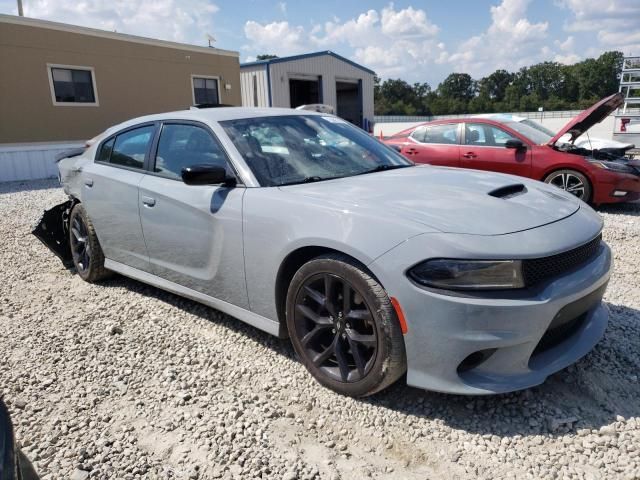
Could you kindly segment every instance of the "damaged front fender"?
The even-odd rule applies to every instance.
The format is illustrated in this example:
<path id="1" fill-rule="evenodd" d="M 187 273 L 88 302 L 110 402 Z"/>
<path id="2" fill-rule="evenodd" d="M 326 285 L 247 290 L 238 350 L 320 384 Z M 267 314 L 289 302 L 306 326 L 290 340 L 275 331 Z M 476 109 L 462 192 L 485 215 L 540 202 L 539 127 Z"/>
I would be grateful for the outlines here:
<path id="1" fill-rule="evenodd" d="M 77 201 L 72 199 L 65 202 L 45 211 L 40 220 L 32 232 L 35 236 L 57 256 L 58 256 L 66 268 L 73 268 L 73 262 L 69 239 L 69 216 L 72 208 Z"/>

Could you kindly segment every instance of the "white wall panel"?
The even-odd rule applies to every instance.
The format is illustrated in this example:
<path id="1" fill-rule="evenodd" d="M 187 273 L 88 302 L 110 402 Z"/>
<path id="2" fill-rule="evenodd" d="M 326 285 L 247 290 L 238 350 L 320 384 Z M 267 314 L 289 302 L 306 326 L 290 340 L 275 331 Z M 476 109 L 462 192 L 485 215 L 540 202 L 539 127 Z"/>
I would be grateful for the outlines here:
<path id="1" fill-rule="evenodd" d="M 336 80 L 362 80 L 363 110 L 363 117 L 373 121 L 374 107 L 373 91 L 374 85 L 374 75 L 330 55 L 323 55 L 269 64 L 272 92 L 272 106 L 290 108 L 289 79 L 297 75 L 316 76 L 322 76 L 323 97 L 322 102 L 337 108 L 336 93 Z"/>
<path id="2" fill-rule="evenodd" d="M 70 149 L 81 147 L 83 143 L 73 143 L 63 144 L 57 143 L 55 144 L 19 145 L 0 145 L 0 182 L 10 181 L 40 179 L 45 178 L 53 178 L 57 176 L 58 172 L 55 160 L 56 155 Z"/>
<path id="3" fill-rule="evenodd" d="M 241 82 L 242 105 L 246 107 L 252 107 L 256 106 L 254 103 L 254 76 L 256 79 L 258 98 L 258 107 L 268 107 L 268 90 L 266 69 L 264 65 L 241 67 L 241 74 L 240 72 Z"/>

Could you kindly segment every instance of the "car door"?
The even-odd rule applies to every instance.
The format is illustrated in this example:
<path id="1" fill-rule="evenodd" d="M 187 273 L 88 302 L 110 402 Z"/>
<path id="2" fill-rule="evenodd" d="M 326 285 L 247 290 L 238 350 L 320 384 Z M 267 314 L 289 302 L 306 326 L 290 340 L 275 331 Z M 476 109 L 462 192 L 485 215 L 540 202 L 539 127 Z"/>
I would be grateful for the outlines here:
<path id="1" fill-rule="evenodd" d="M 531 166 L 532 150 L 525 142 L 505 130 L 493 125 L 484 123 L 465 123 L 463 135 L 464 139 L 460 153 L 460 166 L 467 168 L 492 171 L 528 177 L 531 175 Z M 508 140 L 518 140 L 525 146 L 521 149 L 506 147 Z"/>
<path id="2" fill-rule="evenodd" d="M 448 124 L 424 125 L 419 127 L 414 130 L 401 150 L 406 157 L 417 163 L 427 163 L 433 165 L 437 165 L 455 167 L 459 166 L 459 123 L 446 123 Z"/>
<path id="3" fill-rule="evenodd" d="M 226 167 L 230 175 L 234 175 L 225 152 L 209 128 L 197 122 L 163 122 L 156 145 L 152 152 L 149 174 L 140 182 L 140 217 L 149 255 L 152 272 L 159 277 L 188 288 L 244 308 L 248 308 L 244 269 L 242 230 L 242 203 L 245 190 L 243 186 L 229 187 L 218 185 L 186 185 L 181 178 L 181 171 L 185 167 L 201 164 L 213 164 Z"/>
<path id="4" fill-rule="evenodd" d="M 146 173 L 145 164 L 148 158 L 156 128 L 156 124 L 150 123 L 129 128 L 107 138 L 99 145 L 94 162 L 84 166 L 81 174 L 83 181 L 81 200 L 92 222 L 106 258 L 145 271 L 149 271 L 149 260 L 140 222 L 138 188 Z"/>

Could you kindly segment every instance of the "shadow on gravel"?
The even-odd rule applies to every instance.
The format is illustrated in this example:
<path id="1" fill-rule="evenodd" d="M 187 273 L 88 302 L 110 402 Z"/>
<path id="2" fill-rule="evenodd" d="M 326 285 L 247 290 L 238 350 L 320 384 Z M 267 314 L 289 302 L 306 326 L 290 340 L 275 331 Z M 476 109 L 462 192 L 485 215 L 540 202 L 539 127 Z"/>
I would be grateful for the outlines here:
<path id="1" fill-rule="evenodd" d="M 601 213 L 616 214 L 628 215 L 633 216 L 640 216 L 640 202 L 631 202 L 629 203 L 625 203 L 604 205 L 597 207 L 597 211 Z"/>
<path id="2" fill-rule="evenodd" d="M 22 181 L 0 182 L 0 195 L 7 194 L 40 190 L 45 190 L 49 189 L 60 188 L 58 180 L 54 178 L 49 179 Z"/>
<path id="3" fill-rule="evenodd" d="M 640 311 L 624 306 L 610 305 L 611 319 L 605 336 L 595 349 L 576 364 L 548 378 L 543 385 L 519 392 L 489 396 L 465 396 L 435 393 L 407 386 L 401 378 L 394 386 L 372 397 L 358 400 L 378 408 L 389 409 L 406 415 L 438 420 L 450 427 L 472 433 L 502 437 L 541 435 L 558 436 L 581 429 L 598 429 L 615 421 L 617 416 L 640 417 L 640 383 L 638 376 L 640 365 L 637 353 L 640 349 Z M 116 276 L 100 284 L 105 287 L 122 287 L 139 294 L 158 299 L 191 314 L 223 326 L 241 334 L 285 357 L 297 360 L 292 346 L 288 341 L 279 339 L 207 306 L 122 276 Z"/>
<path id="4" fill-rule="evenodd" d="M 120 287 L 139 294 L 159 300 L 192 315 L 198 316 L 203 319 L 226 327 L 234 332 L 240 333 L 254 341 L 268 347 L 277 353 L 289 358 L 295 358 L 295 353 L 289 341 L 280 339 L 213 308 L 189 299 L 120 275 L 116 275 L 100 283 L 100 287 Z"/>

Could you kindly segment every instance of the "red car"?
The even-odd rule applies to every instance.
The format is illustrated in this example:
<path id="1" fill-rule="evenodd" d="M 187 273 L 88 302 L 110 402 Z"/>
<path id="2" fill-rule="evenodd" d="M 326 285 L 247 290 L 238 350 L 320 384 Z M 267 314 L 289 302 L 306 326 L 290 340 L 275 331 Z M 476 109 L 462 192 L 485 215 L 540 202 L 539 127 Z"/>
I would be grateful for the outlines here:
<path id="1" fill-rule="evenodd" d="M 593 150 L 577 147 L 574 143 L 577 138 L 594 125 L 604 119 L 623 103 L 623 96 L 618 93 L 605 98 L 575 117 L 555 135 L 544 127 L 531 121 L 507 115 L 495 115 L 441 120 L 425 123 L 403 131 L 383 140 L 388 144 L 416 163 L 494 171 L 527 177 L 553 184 L 592 204 L 599 204 L 640 200 L 640 161 L 626 158 L 624 150 L 608 149 Z"/>

